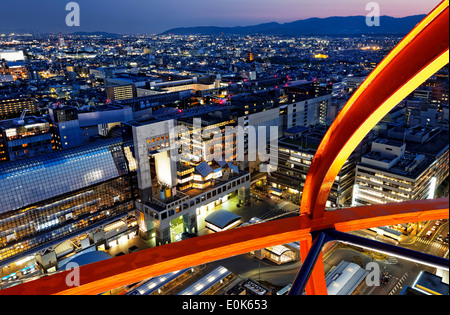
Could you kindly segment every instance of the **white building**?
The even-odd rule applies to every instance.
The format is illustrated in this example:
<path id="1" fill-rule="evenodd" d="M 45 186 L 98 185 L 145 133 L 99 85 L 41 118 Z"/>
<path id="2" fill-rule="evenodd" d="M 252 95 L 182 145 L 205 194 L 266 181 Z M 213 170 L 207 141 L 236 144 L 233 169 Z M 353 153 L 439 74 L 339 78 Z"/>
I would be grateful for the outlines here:
<path id="1" fill-rule="evenodd" d="M 438 159 L 422 154 L 406 152 L 406 144 L 395 141 L 382 139 L 372 144 L 372 151 L 368 154 L 362 157 L 361 162 L 357 165 L 355 179 L 355 184 L 353 194 L 353 205 L 359 205 L 382 204 L 396 202 L 402 202 L 411 200 L 434 199 L 436 187 L 445 179 L 445 175 L 448 171 L 443 173 L 439 171 L 440 164 Z M 437 174 L 444 174 L 438 178 Z"/>
<path id="2" fill-rule="evenodd" d="M 24 51 L 5 50 L 0 50 L 0 60 L 4 59 L 5 61 L 10 62 L 21 61 L 25 60 L 25 58 L 23 52 Z"/>

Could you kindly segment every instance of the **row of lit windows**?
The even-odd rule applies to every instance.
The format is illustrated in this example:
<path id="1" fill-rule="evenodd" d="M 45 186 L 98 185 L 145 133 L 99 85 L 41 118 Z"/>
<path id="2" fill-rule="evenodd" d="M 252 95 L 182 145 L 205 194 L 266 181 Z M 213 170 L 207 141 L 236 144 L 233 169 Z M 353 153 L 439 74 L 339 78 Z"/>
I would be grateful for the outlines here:
<path id="1" fill-rule="evenodd" d="M 96 223 L 107 218 L 133 209 L 133 202 L 129 202 L 125 204 L 115 208 L 111 210 L 105 211 L 99 214 L 83 220 L 78 221 L 60 228 L 53 229 L 52 231 L 42 235 L 34 237 L 16 244 L 7 248 L 0 249 L 0 260 L 16 255 L 24 251 L 45 243 L 59 237 L 70 235 L 76 235 L 76 231 L 82 228 L 87 227 L 92 224 Z"/>

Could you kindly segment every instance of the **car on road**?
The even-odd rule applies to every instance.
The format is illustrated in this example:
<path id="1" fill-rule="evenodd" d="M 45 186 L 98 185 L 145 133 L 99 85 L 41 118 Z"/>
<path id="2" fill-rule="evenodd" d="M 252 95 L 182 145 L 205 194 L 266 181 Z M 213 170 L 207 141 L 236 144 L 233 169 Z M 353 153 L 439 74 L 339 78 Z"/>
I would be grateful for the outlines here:
<path id="1" fill-rule="evenodd" d="M 13 273 L 9 275 L 2 278 L 1 281 L 4 282 L 16 280 L 18 279 L 18 277 L 16 273 Z"/>
<path id="2" fill-rule="evenodd" d="M 438 241 L 442 241 L 443 240 L 443 236 L 441 235 L 439 235 L 437 239 Z"/>
<path id="3" fill-rule="evenodd" d="M 29 266 L 25 268 L 21 269 L 21 271 L 22 275 L 27 275 L 32 273 L 37 270 L 36 269 L 35 265 L 30 265 L 32 266 Z"/>
<path id="4" fill-rule="evenodd" d="M 385 284 L 384 285 L 388 283 L 392 276 L 393 275 L 389 275 L 388 273 L 383 273 L 383 274 L 380 280 L 381 284 Z"/>

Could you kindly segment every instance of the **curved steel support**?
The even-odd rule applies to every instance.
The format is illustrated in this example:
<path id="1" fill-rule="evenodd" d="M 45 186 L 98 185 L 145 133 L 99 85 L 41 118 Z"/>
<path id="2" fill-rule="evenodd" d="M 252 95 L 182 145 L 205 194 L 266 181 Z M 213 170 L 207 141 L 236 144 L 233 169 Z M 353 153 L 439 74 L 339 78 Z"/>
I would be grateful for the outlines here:
<path id="1" fill-rule="evenodd" d="M 336 177 L 347 159 L 363 139 L 388 112 L 432 75 L 448 63 L 449 57 L 449 1 L 445 0 L 436 8 L 403 39 L 397 46 L 374 70 L 351 98 L 339 114 L 326 134 L 316 153 L 308 174 L 303 191 L 301 207 L 301 213 L 309 215 L 314 219 L 323 217 L 327 200 Z"/>

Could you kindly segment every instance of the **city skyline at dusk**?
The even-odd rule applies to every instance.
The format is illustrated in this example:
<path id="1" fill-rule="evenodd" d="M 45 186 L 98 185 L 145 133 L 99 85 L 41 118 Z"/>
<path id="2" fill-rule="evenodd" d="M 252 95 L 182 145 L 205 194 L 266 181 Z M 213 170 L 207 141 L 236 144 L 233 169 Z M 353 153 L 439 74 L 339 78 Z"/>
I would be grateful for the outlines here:
<path id="1" fill-rule="evenodd" d="M 162 2 L 143 0 L 18 0 L 0 5 L 0 295 L 128 295 L 170 297 L 170 301 L 158 300 L 154 305 L 171 314 L 189 311 L 246 311 L 271 312 L 291 310 L 286 301 L 298 304 L 304 296 L 407 295 L 449 295 L 449 146 L 449 0 L 228 0 L 166 0 Z M 294 296 L 287 300 L 278 296 Z"/>
<path id="2" fill-rule="evenodd" d="M 81 22 L 79 27 L 69 27 L 65 25 L 65 18 L 68 13 L 65 8 L 70 1 L 60 1 L 56 4 L 52 1 L 46 0 L 40 1 L 21 0 L 2 4 L 2 9 L 0 13 L 0 32 L 18 32 L 22 31 L 49 32 L 61 32 L 66 33 L 82 31 L 99 31 L 123 34 L 130 33 L 160 33 L 170 29 L 179 27 L 212 26 L 228 27 L 253 25 L 272 22 L 284 23 L 316 17 L 321 18 L 336 16 L 362 16 L 367 15 L 366 6 L 370 1 L 352 0 L 343 0 L 339 1 L 323 0 L 318 1 L 302 0 L 261 1 L 251 0 L 240 1 L 232 0 L 226 2 L 198 0 L 189 1 L 189 3 L 177 0 L 170 0 L 162 2 L 133 0 L 127 1 L 108 1 L 102 0 L 93 2 L 84 0 L 76 1 L 80 7 Z M 401 17 L 424 14 L 428 13 L 440 1 L 401 0 L 391 1 L 384 0 L 375 2 L 380 6 L 380 14 L 395 17 Z"/>

